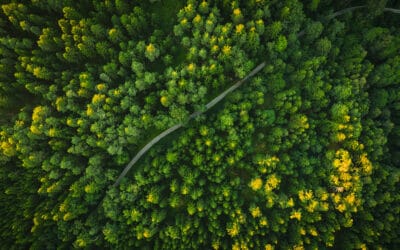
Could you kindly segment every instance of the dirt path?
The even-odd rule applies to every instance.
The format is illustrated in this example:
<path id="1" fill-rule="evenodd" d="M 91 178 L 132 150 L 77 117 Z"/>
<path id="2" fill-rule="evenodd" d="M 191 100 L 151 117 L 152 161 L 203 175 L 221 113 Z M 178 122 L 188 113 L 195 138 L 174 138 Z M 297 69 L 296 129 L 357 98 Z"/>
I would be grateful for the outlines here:
<path id="1" fill-rule="evenodd" d="M 118 186 L 121 181 L 138 160 L 155 144 L 163 138 L 174 131 L 180 128 L 184 124 L 180 123 L 169 128 L 158 135 L 145 145 L 132 159 L 124 169 L 116 181 L 113 185 L 113 187 Z M 189 120 L 194 118 L 199 115 L 205 112 L 223 99 L 231 92 L 240 87 L 243 83 L 256 74 L 263 68 L 264 68 L 267 63 L 263 62 L 255 68 L 245 77 L 237 82 L 229 88 L 208 103 L 206 105 L 206 109 L 203 111 L 197 111 L 193 113 L 189 116 Z"/>

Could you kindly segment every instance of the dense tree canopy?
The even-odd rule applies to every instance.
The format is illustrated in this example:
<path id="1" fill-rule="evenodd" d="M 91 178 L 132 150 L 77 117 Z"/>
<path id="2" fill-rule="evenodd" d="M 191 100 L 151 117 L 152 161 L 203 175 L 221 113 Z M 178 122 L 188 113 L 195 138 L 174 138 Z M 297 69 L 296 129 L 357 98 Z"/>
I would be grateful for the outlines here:
<path id="1" fill-rule="evenodd" d="M 399 1 L 391 0 L 374 1 L 264 0 L 199 0 L 124 1 L 120 0 L 84 1 L 27 1 L 3 0 L 0 11 L 0 241 L 2 247 L 14 249 L 68 249 L 72 248 L 107 249 L 299 249 L 320 248 L 357 249 L 396 249 L 400 244 L 400 29 Z M 149 150 L 132 168 L 117 186 L 113 184 L 133 156 L 158 134 L 181 122 L 182 128 L 170 134 Z M 266 67 L 206 112 L 206 104 L 263 62 Z M 192 112 L 203 112 L 191 120 Z"/>

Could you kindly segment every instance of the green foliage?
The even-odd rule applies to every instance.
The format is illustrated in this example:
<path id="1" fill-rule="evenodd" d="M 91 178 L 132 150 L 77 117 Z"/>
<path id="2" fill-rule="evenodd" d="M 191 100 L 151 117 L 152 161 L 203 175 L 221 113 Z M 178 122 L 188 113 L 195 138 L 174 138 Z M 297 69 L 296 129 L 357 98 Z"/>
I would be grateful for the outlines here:
<path id="1" fill-rule="evenodd" d="M 176 0 L 146 1 L 51 1 L 2 1 L 0 12 L 0 240 L 2 248 L 21 249 L 66 249 L 73 248 L 106 249 L 331 249 L 397 249 L 400 243 L 400 151 L 400 42 L 397 14 L 384 12 L 384 8 L 395 7 L 395 1 L 366 1 L 366 7 L 331 19 L 325 17 L 347 6 L 349 1 L 290 0 L 276 1 L 259 0 L 239 1 Z M 170 134 L 149 150 L 132 168 L 118 186 L 113 186 L 118 176 L 134 155 L 159 133 L 178 123 L 184 124 L 180 130 Z M 190 114 L 203 110 L 208 102 L 242 78 L 261 62 L 266 62 L 265 68 L 218 104 L 191 121 Z"/>

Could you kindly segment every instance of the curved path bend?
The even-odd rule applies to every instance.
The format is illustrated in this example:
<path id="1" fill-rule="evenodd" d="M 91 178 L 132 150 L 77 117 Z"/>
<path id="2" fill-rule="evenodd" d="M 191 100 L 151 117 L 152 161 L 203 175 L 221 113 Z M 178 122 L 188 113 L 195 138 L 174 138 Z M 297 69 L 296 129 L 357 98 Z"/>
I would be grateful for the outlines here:
<path id="1" fill-rule="evenodd" d="M 145 145 L 132 159 L 124 169 L 116 181 L 113 185 L 114 188 L 119 185 L 121 181 L 129 171 L 142 156 L 155 144 L 163 138 L 171 133 L 176 130 L 183 126 L 183 123 L 179 123 L 164 131 L 158 135 Z M 189 116 L 189 120 L 192 119 L 205 112 L 223 99 L 231 92 L 240 87 L 243 83 L 256 74 L 263 68 L 264 68 L 267 63 L 263 62 L 255 68 L 245 77 L 237 82 L 222 93 L 206 104 L 204 111 L 197 111 L 193 113 Z"/>

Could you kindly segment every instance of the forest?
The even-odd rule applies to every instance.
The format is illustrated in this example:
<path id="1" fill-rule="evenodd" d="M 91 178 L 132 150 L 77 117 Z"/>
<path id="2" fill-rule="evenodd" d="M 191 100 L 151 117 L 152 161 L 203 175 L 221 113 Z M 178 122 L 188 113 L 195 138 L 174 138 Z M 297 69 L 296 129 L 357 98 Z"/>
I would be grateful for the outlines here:
<path id="1" fill-rule="evenodd" d="M 138 0 L 1 0 L 0 11 L 0 249 L 233 249 L 400 249 L 400 2 L 395 0 Z"/>

